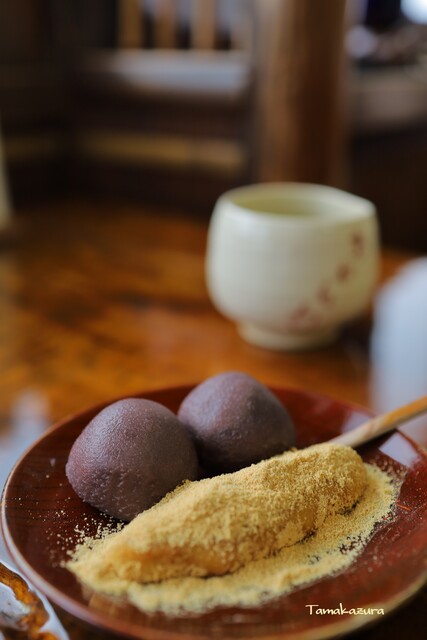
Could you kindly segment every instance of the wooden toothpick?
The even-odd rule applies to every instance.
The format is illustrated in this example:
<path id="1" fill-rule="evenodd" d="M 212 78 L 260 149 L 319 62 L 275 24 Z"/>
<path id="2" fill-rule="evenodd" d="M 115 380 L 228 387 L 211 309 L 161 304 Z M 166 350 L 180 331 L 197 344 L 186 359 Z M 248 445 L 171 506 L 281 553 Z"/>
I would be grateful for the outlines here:
<path id="1" fill-rule="evenodd" d="M 332 439 L 328 442 L 342 444 L 354 447 L 361 445 L 379 436 L 389 432 L 395 429 L 402 424 L 422 414 L 427 412 L 427 396 L 424 396 L 404 406 L 384 414 L 371 419 L 354 429 Z"/>

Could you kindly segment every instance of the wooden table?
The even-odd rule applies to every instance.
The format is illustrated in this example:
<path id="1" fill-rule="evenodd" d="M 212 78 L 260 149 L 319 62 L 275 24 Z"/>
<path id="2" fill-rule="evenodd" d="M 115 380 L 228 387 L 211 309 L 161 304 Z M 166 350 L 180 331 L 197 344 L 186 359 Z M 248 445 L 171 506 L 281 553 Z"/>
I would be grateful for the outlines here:
<path id="1" fill-rule="evenodd" d="M 310 389 L 382 411 L 411 400 L 427 391 L 427 287 L 427 267 L 413 256 L 391 251 L 384 251 L 381 276 L 382 285 L 376 298 L 373 319 L 367 316 L 345 330 L 339 341 L 331 347 L 300 353 L 280 353 L 249 346 L 238 337 L 234 326 L 213 309 L 205 289 L 203 269 L 207 221 L 171 212 L 84 202 L 60 203 L 20 212 L 20 233 L 0 249 L 0 351 L 1 373 L 0 416 L 0 484 L 17 455 L 49 424 L 69 413 L 105 399 L 147 389 L 196 382 L 223 370 L 244 370 L 266 383 Z M 371 629 L 357 634 L 361 638 L 425 638 L 427 599 L 426 590 L 405 607 Z M 97 637 L 63 614 L 59 614 L 71 639 Z M 414 438 L 420 436 L 416 422 L 406 428 Z M 0 587 L 0 629 L 5 599 Z M 5 630 L 6 638 L 28 636 Z M 0 548 L 0 558 L 10 564 L 4 548 Z"/>

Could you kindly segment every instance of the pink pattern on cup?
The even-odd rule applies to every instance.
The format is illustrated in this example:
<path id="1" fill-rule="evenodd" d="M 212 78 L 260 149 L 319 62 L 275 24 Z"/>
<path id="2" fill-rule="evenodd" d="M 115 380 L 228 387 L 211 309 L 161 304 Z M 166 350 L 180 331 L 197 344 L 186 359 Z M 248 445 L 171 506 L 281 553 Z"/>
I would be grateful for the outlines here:
<path id="1" fill-rule="evenodd" d="M 351 273 L 351 269 L 349 265 L 347 264 L 342 264 L 337 268 L 336 273 L 336 277 L 339 281 L 343 282 L 347 281 Z"/>
<path id="2" fill-rule="evenodd" d="M 308 316 L 310 312 L 310 310 L 309 306 L 305 304 L 302 304 L 294 310 L 291 314 L 290 318 L 294 321 L 298 321 L 302 320 Z"/>
<path id="3" fill-rule="evenodd" d="M 351 242 L 354 256 L 359 258 L 359 257 L 363 256 L 365 247 L 365 240 L 363 236 L 360 232 L 355 232 L 351 237 Z"/>
<path id="4" fill-rule="evenodd" d="M 312 306 L 306 303 L 302 303 L 298 306 L 289 314 L 287 322 L 290 329 L 298 329 L 302 328 L 307 329 L 308 326 L 322 323 L 324 313 L 327 312 L 327 308 L 336 302 L 334 294 L 334 280 L 328 282 L 324 282 L 318 289 L 315 295 Z M 364 255 L 365 247 L 365 239 L 362 233 L 355 232 L 350 236 L 353 258 L 359 258 Z M 344 262 L 338 265 L 335 271 L 335 282 L 344 283 L 352 276 L 354 266 L 351 259 L 349 262 Z"/>
<path id="5" fill-rule="evenodd" d="M 334 302 L 333 295 L 332 295 L 330 287 L 327 285 L 323 285 L 318 291 L 317 296 L 319 301 L 323 304 L 328 305 L 333 303 Z"/>

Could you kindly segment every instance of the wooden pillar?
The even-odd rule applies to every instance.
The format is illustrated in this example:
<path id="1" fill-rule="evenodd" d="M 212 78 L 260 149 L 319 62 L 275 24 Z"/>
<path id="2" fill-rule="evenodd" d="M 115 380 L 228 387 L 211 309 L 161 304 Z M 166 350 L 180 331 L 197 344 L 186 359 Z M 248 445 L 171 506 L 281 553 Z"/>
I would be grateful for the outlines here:
<path id="1" fill-rule="evenodd" d="M 214 0 L 192 0 L 192 47 L 196 49 L 205 49 L 209 50 L 215 48 L 216 33 L 217 7 L 218 3 Z"/>
<path id="2" fill-rule="evenodd" d="M 142 3 L 137 0 L 119 0 L 118 5 L 118 16 L 117 25 L 118 29 L 117 38 L 118 48 L 141 48 L 143 45 L 143 10 Z"/>
<path id="3" fill-rule="evenodd" d="M 255 181 L 303 181 L 335 185 L 339 181 L 342 144 L 342 85 L 343 35 L 345 0 L 255 0 L 257 33 L 256 60 L 258 84 L 256 92 L 258 99 L 255 129 L 257 133 L 255 148 Z"/>

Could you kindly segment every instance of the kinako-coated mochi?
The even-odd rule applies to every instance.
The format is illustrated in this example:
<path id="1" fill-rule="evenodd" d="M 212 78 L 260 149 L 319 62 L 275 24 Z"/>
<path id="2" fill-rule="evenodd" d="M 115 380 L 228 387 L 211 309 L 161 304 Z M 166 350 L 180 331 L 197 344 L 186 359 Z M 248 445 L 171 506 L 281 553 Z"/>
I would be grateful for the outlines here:
<path id="1" fill-rule="evenodd" d="M 194 445 L 187 431 L 172 412 L 164 406 L 150 400 L 130 398 L 116 402 L 102 410 L 85 428 L 73 444 L 66 467 L 66 474 L 73 488 L 82 500 L 114 517 L 128 521 L 155 504 L 169 492 L 173 490 L 185 480 L 195 480 L 198 474 L 198 461 Z"/>
<path id="2" fill-rule="evenodd" d="M 271 391 L 249 375 L 238 372 L 226 372 L 210 378 L 193 389 L 182 402 L 178 412 L 178 417 L 188 429 L 194 440 L 201 465 L 210 473 L 232 472 L 280 453 L 295 445 L 295 429 L 287 412 L 281 403 Z"/>

